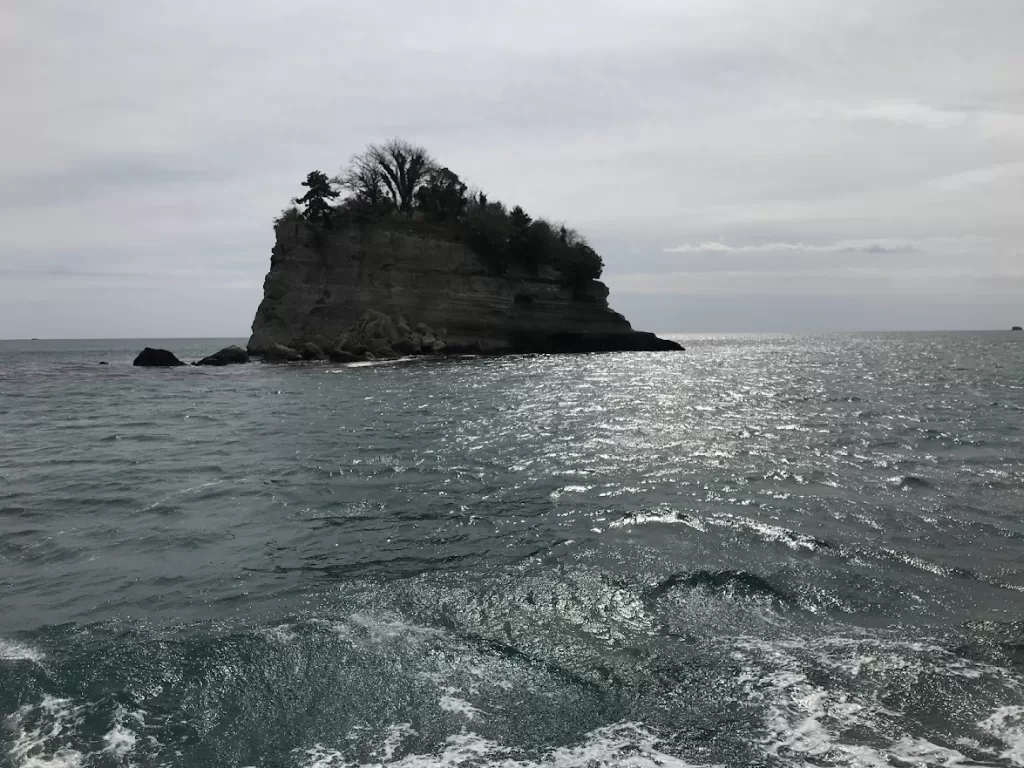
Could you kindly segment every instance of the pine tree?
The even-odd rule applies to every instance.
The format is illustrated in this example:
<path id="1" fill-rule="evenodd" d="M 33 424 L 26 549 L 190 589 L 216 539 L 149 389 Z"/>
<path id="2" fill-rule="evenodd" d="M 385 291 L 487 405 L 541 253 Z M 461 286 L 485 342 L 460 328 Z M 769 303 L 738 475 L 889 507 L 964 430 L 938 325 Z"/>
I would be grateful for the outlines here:
<path id="1" fill-rule="evenodd" d="M 292 202 L 306 206 L 301 216 L 306 220 L 330 226 L 330 219 L 332 207 L 328 201 L 339 197 L 339 192 L 331 187 L 331 183 L 326 174 L 320 171 L 311 171 L 302 185 L 310 189 L 303 197 L 295 198 Z"/>

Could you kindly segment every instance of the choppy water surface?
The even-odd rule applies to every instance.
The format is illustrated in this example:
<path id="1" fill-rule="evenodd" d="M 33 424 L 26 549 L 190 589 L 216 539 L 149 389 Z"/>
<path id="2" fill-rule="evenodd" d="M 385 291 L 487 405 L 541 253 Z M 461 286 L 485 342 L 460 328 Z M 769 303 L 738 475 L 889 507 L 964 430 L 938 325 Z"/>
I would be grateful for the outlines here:
<path id="1" fill-rule="evenodd" d="M 697 766 L 1024 765 L 1024 336 L 995 333 L 688 338 L 686 354 L 624 354 L 421 362 L 345 368 L 249 366 L 229 369 L 139 370 L 129 366 L 140 342 L 0 342 L 0 764 L 7 766 Z M 191 360 L 222 344 L 181 341 L 169 345 Z"/>

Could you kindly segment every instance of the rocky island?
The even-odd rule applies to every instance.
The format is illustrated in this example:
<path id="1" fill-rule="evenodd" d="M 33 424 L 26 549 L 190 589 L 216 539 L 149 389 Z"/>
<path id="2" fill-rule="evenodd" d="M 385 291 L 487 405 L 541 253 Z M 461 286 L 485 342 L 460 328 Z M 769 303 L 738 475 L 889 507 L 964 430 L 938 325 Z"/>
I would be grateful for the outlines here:
<path id="1" fill-rule="evenodd" d="M 425 150 L 396 139 L 355 156 L 349 168 L 333 179 L 315 170 L 303 184 L 309 191 L 277 219 L 270 267 L 248 345 L 249 354 L 275 361 L 328 358 L 343 361 L 415 354 L 490 354 L 547 352 L 646 351 L 683 349 L 678 343 L 632 329 L 628 321 L 608 306 L 608 290 L 599 279 L 603 265 L 597 253 L 573 230 L 531 217 L 519 207 L 509 209 L 480 192 L 471 193 L 457 175 L 433 162 Z"/>

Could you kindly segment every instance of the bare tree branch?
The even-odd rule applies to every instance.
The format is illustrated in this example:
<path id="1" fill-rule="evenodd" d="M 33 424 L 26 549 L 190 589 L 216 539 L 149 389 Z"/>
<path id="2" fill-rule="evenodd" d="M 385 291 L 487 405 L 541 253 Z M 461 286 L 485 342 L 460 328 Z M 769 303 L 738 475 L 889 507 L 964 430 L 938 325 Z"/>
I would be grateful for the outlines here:
<path id="1" fill-rule="evenodd" d="M 385 190 L 396 206 L 403 211 L 411 211 L 416 192 L 436 165 L 426 150 L 400 139 L 393 139 L 382 145 L 371 145 L 362 153 L 355 156 L 350 166 L 339 178 L 339 183 L 367 199 L 376 199 L 376 190 Z"/>

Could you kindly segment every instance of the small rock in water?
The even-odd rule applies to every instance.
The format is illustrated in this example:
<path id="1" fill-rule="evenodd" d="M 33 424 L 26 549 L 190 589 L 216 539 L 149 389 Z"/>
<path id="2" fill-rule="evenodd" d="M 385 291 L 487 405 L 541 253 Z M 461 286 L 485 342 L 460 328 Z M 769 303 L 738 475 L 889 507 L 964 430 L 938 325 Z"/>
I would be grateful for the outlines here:
<path id="1" fill-rule="evenodd" d="M 102 365 L 107 365 L 110 364 L 106 361 L 101 361 L 97 364 Z"/>
<path id="2" fill-rule="evenodd" d="M 166 350 L 146 347 L 133 361 L 133 366 L 150 367 L 174 367 L 186 365 L 181 361 L 171 352 Z"/>
<path id="3" fill-rule="evenodd" d="M 193 365 L 202 366 L 221 366 L 235 364 L 243 364 L 249 362 L 249 356 L 247 351 L 235 345 L 232 345 L 222 349 L 217 352 L 198 361 Z"/>

